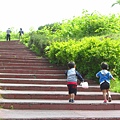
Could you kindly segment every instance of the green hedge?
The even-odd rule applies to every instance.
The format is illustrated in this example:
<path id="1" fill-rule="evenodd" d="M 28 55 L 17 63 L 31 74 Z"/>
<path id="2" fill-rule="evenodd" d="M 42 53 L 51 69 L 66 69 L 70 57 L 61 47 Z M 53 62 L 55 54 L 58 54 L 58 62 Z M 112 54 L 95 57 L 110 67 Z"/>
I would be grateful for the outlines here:
<path id="1" fill-rule="evenodd" d="M 50 45 L 49 49 L 46 53 L 51 62 L 58 64 L 67 65 L 68 62 L 71 61 L 75 61 L 77 66 L 77 69 L 87 78 L 92 79 L 96 79 L 95 75 L 100 69 L 100 63 L 104 61 L 108 63 L 110 66 L 110 71 L 115 75 L 120 77 L 120 71 L 116 68 L 119 68 L 120 54 L 120 41 L 118 40 L 112 40 L 108 38 L 106 39 L 107 38 L 100 40 L 99 38 L 93 37 L 88 37 L 90 38 L 85 38 L 80 41 L 71 40 L 67 42 L 54 42 Z"/>

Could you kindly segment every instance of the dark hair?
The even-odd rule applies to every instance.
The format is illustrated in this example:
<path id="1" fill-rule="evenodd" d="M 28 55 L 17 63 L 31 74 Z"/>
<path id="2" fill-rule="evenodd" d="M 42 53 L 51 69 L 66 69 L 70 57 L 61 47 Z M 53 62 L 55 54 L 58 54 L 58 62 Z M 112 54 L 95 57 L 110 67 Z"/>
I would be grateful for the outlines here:
<path id="1" fill-rule="evenodd" d="M 68 66 L 71 70 L 72 67 L 73 69 L 75 65 L 75 62 L 70 62 L 69 61 Z"/>
<path id="2" fill-rule="evenodd" d="M 109 67 L 107 63 L 103 62 L 101 64 L 101 68 L 103 69 L 107 69 L 105 70 L 109 69 Z"/>

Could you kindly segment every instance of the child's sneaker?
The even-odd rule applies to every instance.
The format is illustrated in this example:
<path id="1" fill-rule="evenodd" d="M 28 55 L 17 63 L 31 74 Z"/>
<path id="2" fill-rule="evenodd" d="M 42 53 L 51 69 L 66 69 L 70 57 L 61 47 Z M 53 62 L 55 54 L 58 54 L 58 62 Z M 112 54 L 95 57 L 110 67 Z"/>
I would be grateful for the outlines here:
<path id="1" fill-rule="evenodd" d="M 74 99 L 72 99 L 72 103 L 74 103 Z"/>
<path id="2" fill-rule="evenodd" d="M 72 102 L 72 99 L 69 99 L 69 102 Z"/>
<path id="3" fill-rule="evenodd" d="M 69 99 L 69 102 L 74 103 L 74 99 Z"/>
<path id="4" fill-rule="evenodd" d="M 112 100 L 111 96 L 108 97 L 108 102 L 111 102 Z"/>
<path id="5" fill-rule="evenodd" d="M 103 103 L 107 103 L 107 99 L 106 101 L 105 99 Z"/>

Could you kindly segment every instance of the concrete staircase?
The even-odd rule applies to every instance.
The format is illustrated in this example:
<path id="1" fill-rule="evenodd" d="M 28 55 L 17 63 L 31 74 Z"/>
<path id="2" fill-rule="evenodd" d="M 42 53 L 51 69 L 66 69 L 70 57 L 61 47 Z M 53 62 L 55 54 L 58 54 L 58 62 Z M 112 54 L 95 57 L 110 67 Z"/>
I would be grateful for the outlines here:
<path id="1" fill-rule="evenodd" d="M 63 67 L 50 64 L 47 58 L 40 57 L 36 56 L 34 52 L 31 51 L 18 41 L 7 41 L 3 42 L 0 42 L 0 96 L 1 94 L 0 103 L 0 120 L 120 120 L 120 93 L 112 93 L 112 102 L 103 105 L 103 99 L 101 91 L 100 93 L 99 85 L 94 82 L 95 81 L 90 80 L 86 80 L 89 84 L 89 89 L 84 89 L 78 84 L 78 91 L 77 95 L 75 99 L 75 103 L 68 103 L 68 93 L 66 83 L 66 79 L 64 73 L 67 67 Z"/>

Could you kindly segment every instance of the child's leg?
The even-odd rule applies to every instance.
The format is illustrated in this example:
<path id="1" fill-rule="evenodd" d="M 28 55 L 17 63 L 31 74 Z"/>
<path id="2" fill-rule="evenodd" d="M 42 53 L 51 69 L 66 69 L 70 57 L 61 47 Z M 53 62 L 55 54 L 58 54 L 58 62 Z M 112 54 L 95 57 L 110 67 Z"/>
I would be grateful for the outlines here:
<path id="1" fill-rule="evenodd" d="M 109 89 L 105 90 L 107 91 L 108 98 L 108 102 L 111 102 L 112 99 L 111 96 Z"/>
<path id="2" fill-rule="evenodd" d="M 108 97 L 112 97 L 111 96 L 109 89 L 106 90 L 107 92 Z"/>
<path id="3" fill-rule="evenodd" d="M 73 99 L 73 93 L 72 93 L 70 94 L 69 95 L 69 99 Z"/>
<path id="4" fill-rule="evenodd" d="M 6 40 L 8 41 L 8 33 L 6 36 Z"/>
<path id="5" fill-rule="evenodd" d="M 104 90 L 102 90 L 104 102 L 107 102 L 106 92 L 105 88 Z"/>
<path id="6" fill-rule="evenodd" d="M 71 95 L 71 99 L 73 99 L 74 101 L 75 95 L 73 92 Z"/>
<path id="7" fill-rule="evenodd" d="M 73 84 L 69 85 L 68 84 L 69 94 L 69 102 L 72 102 L 73 104 L 74 100 L 77 90 L 77 85 L 73 85 L 75 84 L 71 85 Z"/>
<path id="8" fill-rule="evenodd" d="M 73 93 L 71 93 L 69 97 L 69 102 L 73 102 L 72 103 L 74 102 L 75 94 Z"/>

